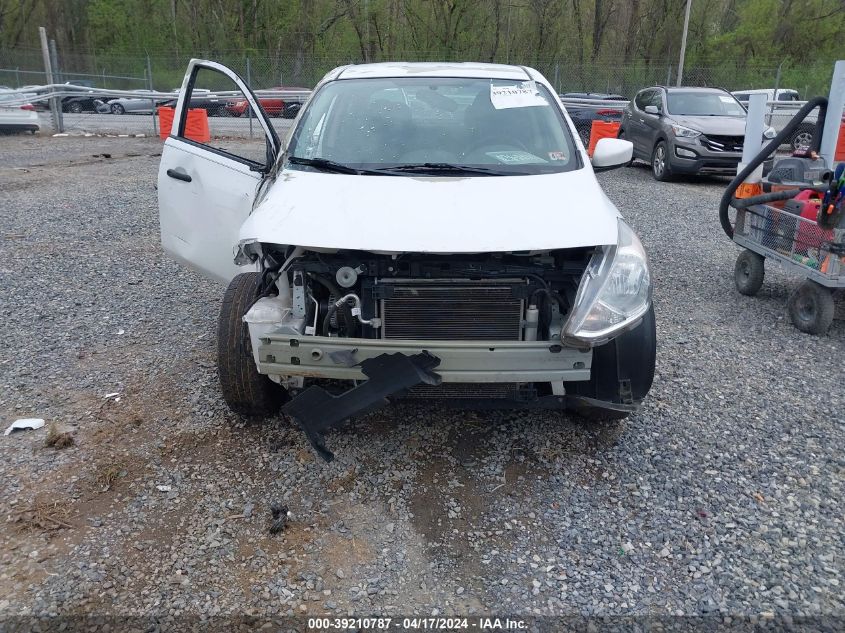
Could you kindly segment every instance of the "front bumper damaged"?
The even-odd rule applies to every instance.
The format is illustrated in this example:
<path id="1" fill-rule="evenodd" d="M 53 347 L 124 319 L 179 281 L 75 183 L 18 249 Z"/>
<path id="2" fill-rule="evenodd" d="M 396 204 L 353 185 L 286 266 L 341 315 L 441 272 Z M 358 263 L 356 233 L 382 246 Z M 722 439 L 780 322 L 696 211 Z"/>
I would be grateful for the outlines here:
<path id="1" fill-rule="evenodd" d="M 569 348 L 549 341 L 453 341 L 366 339 L 308 336 L 269 333 L 260 339 L 258 347 L 259 371 L 266 374 L 366 381 L 338 396 L 333 396 L 320 386 L 312 385 L 285 405 L 282 410 L 298 423 L 317 452 L 328 462 L 334 456 L 325 446 L 324 433 L 352 416 L 370 411 L 389 402 L 388 398 L 400 396 L 408 389 L 420 384 L 437 386 L 442 382 L 465 383 L 509 383 L 582 381 L 590 379 L 592 351 Z M 555 397 L 554 402 L 542 403 L 547 406 L 562 403 L 563 397 Z"/>
<path id="2" fill-rule="evenodd" d="M 431 370 L 439 364 L 439 359 L 425 352 L 411 356 L 398 353 L 386 354 L 364 360 L 361 364 L 361 371 L 369 379 L 338 396 L 333 396 L 321 387 L 311 386 L 284 406 L 283 411 L 300 425 L 316 452 L 327 462 L 333 460 L 333 453 L 326 448 L 323 434 L 328 429 L 338 425 L 352 415 L 364 413 L 388 403 L 387 397 L 421 383 L 432 385 L 440 385 L 440 377 Z"/>

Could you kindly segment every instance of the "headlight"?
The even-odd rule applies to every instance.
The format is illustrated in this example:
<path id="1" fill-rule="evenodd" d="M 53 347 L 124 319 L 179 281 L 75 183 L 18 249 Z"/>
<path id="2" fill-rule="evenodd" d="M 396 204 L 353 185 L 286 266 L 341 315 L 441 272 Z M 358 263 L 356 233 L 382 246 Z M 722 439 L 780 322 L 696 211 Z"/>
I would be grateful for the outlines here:
<path id="1" fill-rule="evenodd" d="M 702 133 L 698 131 L 678 124 L 673 123 L 671 126 L 673 132 L 676 137 L 689 138 L 695 138 Z"/>
<path id="2" fill-rule="evenodd" d="M 776 131 L 773 127 L 769 127 L 764 131 L 763 136 L 766 139 L 772 139 L 777 135 Z"/>
<path id="3" fill-rule="evenodd" d="M 620 218 L 617 246 L 608 246 L 593 256 L 581 280 L 570 316 L 563 330 L 562 339 L 577 345 L 600 345 L 626 330 L 636 326 L 651 304 L 652 289 L 647 257 L 640 241 L 631 228 Z"/>

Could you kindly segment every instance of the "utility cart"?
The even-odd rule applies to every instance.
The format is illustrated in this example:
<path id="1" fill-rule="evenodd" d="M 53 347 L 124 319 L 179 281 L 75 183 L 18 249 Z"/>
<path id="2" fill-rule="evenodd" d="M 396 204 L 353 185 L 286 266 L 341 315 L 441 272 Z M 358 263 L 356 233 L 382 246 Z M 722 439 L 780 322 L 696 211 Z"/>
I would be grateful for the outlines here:
<path id="1" fill-rule="evenodd" d="M 788 298 L 788 311 L 793 324 L 801 331 L 812 334 L 825 334 L 833 321 L 835 309 L 834 292 L 845 287 L 845 157 L 836 154 L 837 137 L 845 123 L 841 123 L 845 96 L 845 62 L 839 61 L 836 65 L 829 99 L 819 97 L 807 102 L 786 128 L 761 150 L 761 134 L 765 97 L 750 102 L 746 131 L 746 152 L 738 174 L 725 191 L 720 208 L 720 220 L 725 231 L 732 240 L 744 249 L 738 256 L 734 271 L 735 284 L 740 293 L 753 297 L 763 285 L 765 260 L 775 261 L 805 278 Z M 763 179 L 760 166 L 815 107 L 820 111 L 812 145 L 804 152 L 777 160 L 769 174 Z M 727 207 L 736 209 L 736 222 L 730 223 Z"/>

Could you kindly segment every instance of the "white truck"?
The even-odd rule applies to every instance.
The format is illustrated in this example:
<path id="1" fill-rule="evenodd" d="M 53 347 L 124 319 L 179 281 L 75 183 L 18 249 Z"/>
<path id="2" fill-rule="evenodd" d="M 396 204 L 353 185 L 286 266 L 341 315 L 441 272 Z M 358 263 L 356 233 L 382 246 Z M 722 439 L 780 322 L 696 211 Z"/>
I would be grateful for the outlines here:
<path id="1" fill-rule="evenodd" d="M 736 91 L 732 92 L 735 98 L 747 107 L 750 96 L 754 94 L 766 94 L 768 104 L 766 118 L 766 124 L 772 126 L 778 133 L 784 128 L 805 102 L 801 98 L 797 90 L 785 88 L 778 89 L 753 89 Z M 811 141 L 817 118 L 816 112 L 812 112 L 788 141 L 793 150 L 809 146 Z"/>

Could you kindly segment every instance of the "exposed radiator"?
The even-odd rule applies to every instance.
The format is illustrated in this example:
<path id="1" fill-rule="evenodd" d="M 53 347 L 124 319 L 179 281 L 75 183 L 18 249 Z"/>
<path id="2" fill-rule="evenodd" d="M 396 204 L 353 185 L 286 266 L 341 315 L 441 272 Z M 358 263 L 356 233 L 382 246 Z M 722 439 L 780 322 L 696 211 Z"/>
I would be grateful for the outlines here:
<path id="1" fill-rule="evenodd" d="M 393 339 L 454 340 L 520 340 L 523 305 L 523 300 L 513 296 L 512 286 L 521 282 L 517 280 L 501 281 L 461 281 L 433 282 L 403 281 L 391 282 L 392 290 L 381 302 L 381 314 L 383 322 L 382 337 Z"/>

